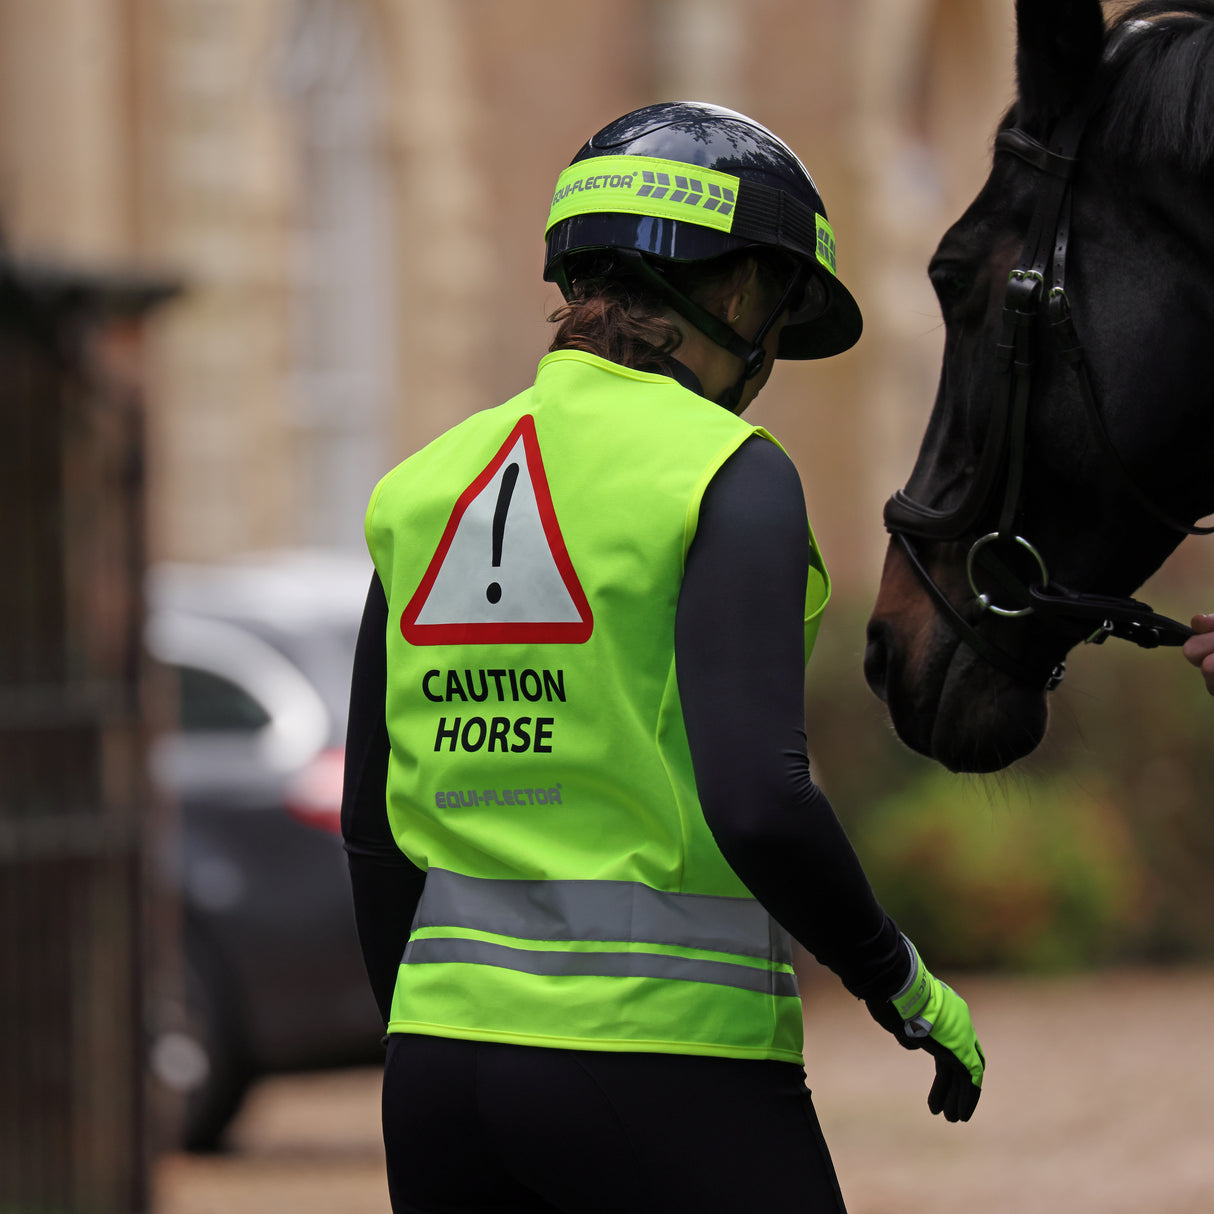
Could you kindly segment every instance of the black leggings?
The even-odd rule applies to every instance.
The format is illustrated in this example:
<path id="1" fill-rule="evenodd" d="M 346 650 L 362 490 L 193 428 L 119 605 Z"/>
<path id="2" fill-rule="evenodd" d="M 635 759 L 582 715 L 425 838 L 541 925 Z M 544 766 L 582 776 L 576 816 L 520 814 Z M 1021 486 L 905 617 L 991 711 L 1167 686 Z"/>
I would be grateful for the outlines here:
<path id="1" fill-rule="evenodd" d="M 383 1124 L 393 1214 L 647 1214 L 761 1214 L 766 1211 L 845 1214 L 842 1197 L 801 1069 L 788 1063 L 680 1055 L 564 1050 L 400 1034 L 390 1037 L 383 1089 Z"/>

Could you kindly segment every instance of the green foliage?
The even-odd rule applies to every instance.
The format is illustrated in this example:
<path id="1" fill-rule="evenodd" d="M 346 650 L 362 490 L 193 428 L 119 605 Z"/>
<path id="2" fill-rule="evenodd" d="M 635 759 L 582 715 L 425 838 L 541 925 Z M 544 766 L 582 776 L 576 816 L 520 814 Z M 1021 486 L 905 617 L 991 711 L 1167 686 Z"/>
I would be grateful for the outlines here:
<path id="1" fill-rule="evenodd" d="M 991 790 L 941 771 L 930 771 L 877 803 L 854 832 L 854 841 L 876 890 L 887 908 L 934 965 L 1056 970 L 1080 966 L 1115 956 L 1139 914 L 1140 876 L 1117 805 L 1101 790 L 1071 788 L 1065 779 L 1025 781 Z"/>

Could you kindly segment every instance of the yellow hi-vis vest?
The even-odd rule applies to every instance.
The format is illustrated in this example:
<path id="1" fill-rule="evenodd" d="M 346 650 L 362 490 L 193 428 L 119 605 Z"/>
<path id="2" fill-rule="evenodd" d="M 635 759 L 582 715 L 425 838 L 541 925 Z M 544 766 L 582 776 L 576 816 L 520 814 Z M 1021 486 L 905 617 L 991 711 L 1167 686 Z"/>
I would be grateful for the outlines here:
<path id="1" fill-rule="evenodd" d="M 391 744 L 386 810 L 398 845 L 428 875 L 395 987 L 389 1031 L 560 1047 L 801 1060 L 802 1017 L 787 935 L 751 896 L 714 843 L 697 797 L 675 672 L 673 624 L 686 555 L 695 534 L 701 497 L 715 472 L 757 429 L 665 377 L 624 368 L 584 353 L 563 351 L 542 360 L 534 386 L 504 405 L 472 416 L 396 468 L 377 485 L 365 519 L 369 547 L 388 597 L 386 718 Z M 830 585 L 815 548 L 806 608 L 808 653 Z"/>

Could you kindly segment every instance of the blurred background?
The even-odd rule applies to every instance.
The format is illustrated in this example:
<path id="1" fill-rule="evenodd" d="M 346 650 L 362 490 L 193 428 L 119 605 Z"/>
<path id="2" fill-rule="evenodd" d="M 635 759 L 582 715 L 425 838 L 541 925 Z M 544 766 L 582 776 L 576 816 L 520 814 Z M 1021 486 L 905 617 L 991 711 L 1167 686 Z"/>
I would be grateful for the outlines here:
<path id="1" fill-rule="evenodd" d="M 776 433 L 796 461 L 837 590 L 810 672 L 807 703 L 812 757 L 885 902 L 939 969 L 969 972 L 1005 1013 L 1008 1051 L 1031 1069 L 1038 1039 L 1057 1039 L 1104 1007 L 1199 1007 L 1214 947 L 1213 705 L 1178 654 L 1102 649 L 1075 655 L 1042 750 L 998 779 L 953 778 L 898 746 L 860 675 L 863 633 L 885 550 L 880 504 L 906 478 L 933 396 L 943 333 L 924 269 L 937 240 L 983 182 L 993 128 L 1012 95 L 1012 0 L 76 0 L 0 0 L 0 526 L 6 560 L 0 607 L 0 1211 L 236 1210 L 235 1185 L 190 1199 L 198 1169 L 258 1151 L 296 1162 L 351 1124 L 347 1089 L 317 1086 L 320 1123 L 250 1121 L 280 1075 L 376 1063 L 378 1030 L 353 938 L 336 823 L 348 665 L 370 566 L 362 547 L 362 510 L 377 478 L 444 428 L 526 387 L 545 348 L 557 291 L 541 281 L 544 223 L 555 178 L 587 136 L 624 112 L 659 99 L 706 99 L 750 113 L 793 145 L 819 184 L 837 236 L 840 272 L 866 313 L 861 344 L 829 363 L 783 363 L 749 417 Z M 1142 596 L 1182 618 L 1209 605 L 1214 546 L 1189 539 Z M 827 1134 L 877 1126 L 883 1158 L 923 1151 L 840 1073 L 845 1115 Z M 356 1071 L 358 1119 L 370 1112 L 368 1209 L 387 1208 L 376 1168 L 373 1071 Z M 1161 1211 L 1211 1208 L 1214 1164 L 1173 1168 L 1188 1187 Z M 852 1024 L 806 967 L 808 1019 Z M 972 1167 L 1031 1165 L 992 1133 Z M 310 1208 L 281 1196 L 294 1162 L 247 1208 Z M 1128 1022 L 1114 1021 L 1109 1042 L 1158 1065 Z M 1034 1209 L 1087 1208 L 1066 1186 Z M 1000 1209 L 977 1179 L 962 1208 Z"/>

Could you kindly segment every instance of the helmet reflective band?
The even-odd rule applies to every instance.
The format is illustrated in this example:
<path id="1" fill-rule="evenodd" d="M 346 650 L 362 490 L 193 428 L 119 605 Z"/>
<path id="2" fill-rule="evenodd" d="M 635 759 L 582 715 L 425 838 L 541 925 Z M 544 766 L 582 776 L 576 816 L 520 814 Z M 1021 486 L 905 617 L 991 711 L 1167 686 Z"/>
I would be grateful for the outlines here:
<path id="1" fill-rule="evenodd" d="M 694 223 L 728 233 L 733 227 L 740 178 L 732 175 L 657 158 L 634 156 L 613 156 L 578 162 L 566 169 L 559 177 L 545 234 L 557 223 L 582 214 L 632 214 Z"/>
<path id="2" fill-rule="evenodd" d="M 825 216 L 817 213 L 816 218 L 817 239 L 816 244 L 816 256 L 819 263 L 828 269 L 832 275 L 837 276 L 836 263 L 836 249 L 833 231 Z"/>
<path id="3" fill-rule="evenodd" d="M 684 221 L 728 233 L 733 229 L 741 180 L 736 176 L 679 162 L 640 156 L 618 156 L 578 162 L 568 167 L 559 177 L 545 231 L 545 235 L 557 224 L 578 215 L 601 214 L 629 214 Z M 823 215 L 815 213 L 816 259 L 831 275 L 836 275 L 836 248 L 832 227 Z"/>

